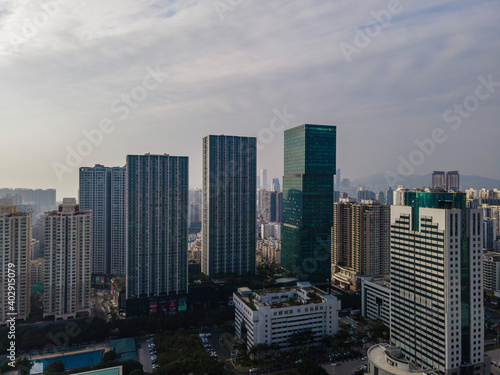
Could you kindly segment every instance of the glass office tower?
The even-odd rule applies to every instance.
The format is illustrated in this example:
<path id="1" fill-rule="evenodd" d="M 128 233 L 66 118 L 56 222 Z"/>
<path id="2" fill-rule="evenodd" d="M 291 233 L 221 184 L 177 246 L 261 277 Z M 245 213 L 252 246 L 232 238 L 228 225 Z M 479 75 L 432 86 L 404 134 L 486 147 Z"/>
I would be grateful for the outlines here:
<path id="1" fill-rule="evenodd" d="M 296 272 L 302 280 L 319 283 L 329 281 L 331 277 L 331 228 L 333 224 L 334 178 L 336 171 L 336 126 L 305 124 L 285 131 L 283 193 L 282 256 L 282 266 L 287 269 Z"/>

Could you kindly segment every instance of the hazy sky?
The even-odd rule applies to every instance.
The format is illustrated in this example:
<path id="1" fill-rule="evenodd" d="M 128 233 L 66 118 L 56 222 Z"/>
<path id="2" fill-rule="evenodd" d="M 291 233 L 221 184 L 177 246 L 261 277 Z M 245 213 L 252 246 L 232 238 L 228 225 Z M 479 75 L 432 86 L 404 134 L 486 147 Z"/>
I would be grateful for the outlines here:
<path id="1" fill-rule="evenodd" d="M 59 198 L 78 195 L 78 167 L 99 163 L 110 166 L 124 165 L 126 154 L 162 153 L 190 156 L 190 186 L 201 186 L 201 139 L 208 134 L 259 136 L 258 168 L 268 168 L 268 180 L 283 174 L 283 129 L 306 123 L 337 125 L 337 163 L 344 177 L 356 178 L 386 172 L 398 173 L 402 159 L 409 160 L 411 173 L 424 174 L 438 168 L 500 179 L 500 37 L 500 2 L 494 0 L 477 2 L 453 1 L 258 1 L 240 0 L 198 1 L 78 0 L 0 0 L 0 106 L 1 112 L 0 187 L 56 187 Z M 421 153 L 415 141 L 433 137 L 435 141 L 423 143 Z"/>

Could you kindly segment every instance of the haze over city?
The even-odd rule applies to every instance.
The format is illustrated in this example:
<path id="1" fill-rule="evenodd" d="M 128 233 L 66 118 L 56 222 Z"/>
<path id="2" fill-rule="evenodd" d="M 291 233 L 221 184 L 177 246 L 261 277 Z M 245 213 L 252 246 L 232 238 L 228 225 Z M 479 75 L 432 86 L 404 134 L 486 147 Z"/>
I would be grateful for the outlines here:
<path id="1" fill-rule="evenodd" d="M 439 139 L 412 171 L 421 176 L 439 168 L 498 179 L 500 94 L 500 26 L 497 21 L 500 5 L 497 1 L 465 2 L 442 1 L 430 3 L 399 1 L 339 2 L 320 1 L 224 2 L 184 1 L 180 2 L 132 1 L 81 2 L 67 0 L 50 5 L 19 1 L 0 1 L 0 72 L 3 144 L 0 154 L 3 187 L 57 188 L 57 197 L 77 196 L 79 167 L 97 164 L 124 166 L 126 154 L 162 153 L 190 156 L 190 185 L 201 187 L 201 139 L 208 134 L 258 136 L 258 169 L 267 168 L 269 178 L 283 176 L 283 130 L 305 123 L 337 125 L 337 163 L 344 177 L 355 178 L 388 171 L 397 174 L 402 158 L 409 161 L 412 151 L 419 150 L 416 140 L 430 139 L 437 133 Z M 91 132 L 98 128 L 102 137 Z"/>

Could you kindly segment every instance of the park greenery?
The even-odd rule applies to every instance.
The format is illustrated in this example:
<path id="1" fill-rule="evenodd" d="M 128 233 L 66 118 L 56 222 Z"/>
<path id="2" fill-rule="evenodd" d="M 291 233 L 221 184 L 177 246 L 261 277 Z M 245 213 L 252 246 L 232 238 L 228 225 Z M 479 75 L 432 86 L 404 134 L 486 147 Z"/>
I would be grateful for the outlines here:
<path id="1" fill-rule="evenodd" d="M 164 333 L 155 337 L 155 343 L 158 354 L 158 360 L 159 368 L 154 371 L 154 374 L 161 375 L 171 375 L 196 374 L 227 375 L 233 373 L 224 369 L 224 364 L 211 357 L 209 353 L 204 348 L 196 334 L 179 331 L 171 333 Z"/>

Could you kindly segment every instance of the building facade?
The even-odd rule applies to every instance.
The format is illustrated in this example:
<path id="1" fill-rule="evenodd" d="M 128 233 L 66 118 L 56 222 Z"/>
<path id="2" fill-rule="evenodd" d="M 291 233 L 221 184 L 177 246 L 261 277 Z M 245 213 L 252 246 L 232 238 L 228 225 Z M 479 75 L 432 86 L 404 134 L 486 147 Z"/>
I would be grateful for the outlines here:
<path id="1" fill-rule="evenodd" d="M 280 182 L 278 178 L 273 178 L 272 183 L 272 187 L 271 187 L 273 191 L 275 191 L 279 193 L 281 191 Z"/>
<path id="2" fill-rule="evenodd" d="M 82 210 L 92 210 L 92 275 L 100 280 L 100 276 L 119 275 L 125 275 L 125 249 L 126 245 L 125 234 L 125 167 L 106 167 L 102 165 L 96 165 L 92 167 L 82 167 L 79 171 L 79 205 Z"/>
<path id="3" fill-rule="evenodd" d="M 500 253 L 494 252 L 487 252 L 483 254 L 484 258 L 483 262 L 484 276 L 484 289 L 486 290 L 493 291 L 500 290 Z"/>
<path id="4" fill-rule="evenodd" d="M 31 233 L 31 216 L 30 212 L 17 212 L 17 206 L 13 204 L 12 199 L 0 199 L 0 265 L 1 263 L 0 276 L 2 281 L 1 286 L 2 292 L 0 296 L 0 325 L 6 324 L 7 320 L 13 317 L 20 320 L 26 320 L 30 312 L 30 287 Z"/>
<path id="5" fill-rule="evenodd" d="M 390 313 L 391 301 L 390 278 L 387 276 L 374 278 L 370 277 L 363 277 L 361 283 L 361 314 L 363 318 L 373 320 L 381 321 L 386 327 L 390 327 Z"/>
<path id="6" fill-rule="evenodd" d="M 56 189 L 33 189 L 17 188 L 13 189 L 3 188 L 0 191 L 0 198 L 11 199 L 14 205 L 20 206 L 23 205 L 29 205 L 34 207 L 34 215 L 37 216 L 44 213 L 46 211 L 57 209 L 56 200 Z"/>
<path id="7" fill-rule="evenodd" d="M 80 210 L 75 198 L 65 198 L 57 211 L 47 212 L 45 220 L 44 289 L 44 317 L 51 316 L 57 320 L 61 319 L 76 318 L 79 313 L 90 313 L 91 266 L 92 262 L 92 215 L 90 211 Z"/>
<path id="8" fill-rule="evenodd" d="M 332 277 L 334 282 L 344 288 L 358 290 L 361 286 L 358 281 L 358 277 L 363 276 L 389 275 L 390 253 L 390 206 L 379 203 L 373 200 L 364 200 L 359 203 L 354 203 L 352 199 L 343 199 L 339 202 L 334 204 L 334 225 L 332 229 Z"/>
<path id="9" fill-rule="evenodd" d="M 489 364 L 484 355 L 484 328 L 482 256 L 482 219 L 480 210 L 466 208 L 465 193 L 421 191 L 405 192 L 405 206 L 391 206 L 391 344 L 399 347 L 404 358 L 411 363 L 421 369 L 431 368 L 443 374 L 489 374 Z"/>
<path id="10" fill-rule="evenodd" d="M 274 222 L 269 223 L 261 224 L 261 239 L 266 239 L 271 238 L 280 239 L 281 237 L 281 227 L 280 223 Z"/>
<path id="11" fill-rule="evenodd" d="M 273 191 L 264 190 L 262 193 L 262 217 L 264 221 L 271 222 L 276 222 L 277 214 L 277 192 Z"/>
<path id="12" fill-rule="evenodd" d="M 432 175 L 432 187 L 433 189 L 446 190 L 446 172 L 444 171 L 434 171 Z"/>
<path id="13" fill-rule="evenodd" d="M 237 292 L 232 295 L 235 303 L 235 323 L 236 337 L 244 340 L 248 349 L 259 344 L 276 344 L 281 349 L 291 349 L 290 338 L 293 334 L 310 329 L 313 335 L 313 344 L 320 344 L 323 337 L 335 335 L 338 330 L 338 314 L 342 304 L 334 297 L 329 295 L 305 282 L 299 282 L 295 288 L 282 288 L 278 291 L 265 291 L 253 292 L 248 288 L 238 288 Z"/>
<path id="14" fill-rule="evenodd" d="M 273 264 L 281 264 L 281 240 L 274 238 L 265 239 L 257 240 L 257 255 L 262 257 L 262 261 Z"/>
<path id="15" fill-rule="evenodd" d="M 127 299 L 150 298 L 173 295 L 186 294 L 188 289 L 188 234 L 187 230 L 188 212 L 188 157 L 147 154 L 145 155 L 128 155 L 126 168 L 127 258 L 127 282 L 126 293 Z"/>
<path id="16" fill-rule="evenodd" d="M 261 184 L 260 188 L 263 189 L 268 189 L 267 180 L 267 169 L 260 169 L 260 182 Z"/>
<path id="17" fill-rule="evenodd" d="M 31 260 L 30 265 L 31 284 L 44 284 L 45 276 L 44 261 L 43 257 L 39 259 Z"/>
<path id="18" fill-rule="evenodd" d="M 198 233 L 201 231 L 202 213 L 202 189 L 190 189 L 189 194 L 188 220 L 188 227 L 190 233 Z"/>
<path id="19" fill-rule="evenodd" d="M 202 248 L 202 272 L 211 276 L 222 274 L 254 274 L 256 270 L 256 172 L 256 137 L 223 136 L 209 135 L 203 139 L 203 214 L 202 231 L 203 235 Z"/>
<path id="20" fill-rule="evenodd" d="M 460 189 L 460 180 L 459 171 L 448 171 L 446 174 L 446 189 L 449 191 L 459 191 Z"/>
<path id="21" fill-rule="evenodd" d="M 282 245 L 282 266 L 287 269 L 296 273 L 302 280 L 317 283 L 329 282 L 331 275 L 331 229 L 333 222 L 334 179 L 336 171 L 336 126 L 331 126 L 305 124 L 285 131 L 283 192 Z"/>

